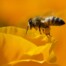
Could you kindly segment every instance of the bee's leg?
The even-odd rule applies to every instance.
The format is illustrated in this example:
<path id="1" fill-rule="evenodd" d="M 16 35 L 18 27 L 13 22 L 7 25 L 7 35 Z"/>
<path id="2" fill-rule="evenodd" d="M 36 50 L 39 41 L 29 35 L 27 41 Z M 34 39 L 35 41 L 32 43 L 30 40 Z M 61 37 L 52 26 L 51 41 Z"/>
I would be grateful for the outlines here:
<path id="1" fill-rule="evenodd" d="M 50 36 L 50 27 L 46 27 L 45 30 L 45 34 Z"/>
<path id="2" fill-rule="evenodd" d="M 39 26 L 39 31 L 41 35 L 41 28 Z"/>
<path id="3" fill-rule="evenodd" d="M 27 34 L 29 27 L 30 26 L 27 26 L 26 33 Z"/>
<path id="4" fill-rule="evenodd" d="M 33 26 L 29 25 L 31 26 L 27 26 L 26 33 L 27 35 L 28 29 L 32 29 Z"/>
<path id="5" fill-rule="evenodd" d="M 37 31 L 37 27 L 33 27 L 36 29 Z"/>
<path id="6" fill-rule="evenodd" d="M 44 28 L 42 29 L 43 33 L 45 33 L 45 29 Z"/>
<path id="7" fill-rule="evenodd" d="M 31 24 L 30 29 L 31 30 L 33 26 Z"/>
<path id="8" fill-rule="evenodd" d="M 49 43 L 50 41 L 51 43 L 51 38 L 52 36 L 50 34 L 50 27 L 46 27 L 48 28 L 45 28 L 45 34 L 47 35 Z"/>

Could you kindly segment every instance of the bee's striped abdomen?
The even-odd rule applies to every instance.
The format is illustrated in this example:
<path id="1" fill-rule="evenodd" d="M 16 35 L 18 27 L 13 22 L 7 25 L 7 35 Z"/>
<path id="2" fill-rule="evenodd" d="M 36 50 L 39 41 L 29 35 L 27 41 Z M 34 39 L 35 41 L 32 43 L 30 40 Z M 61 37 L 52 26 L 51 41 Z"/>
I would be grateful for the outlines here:
<path id="1" fill-rule="evenodd" d="M 57 25 L 58 26 L 66 24 L 65 23 L 63 20 L 57 17 L 53 17 L 50 23 L 52 24 L 50 25 Z"/>

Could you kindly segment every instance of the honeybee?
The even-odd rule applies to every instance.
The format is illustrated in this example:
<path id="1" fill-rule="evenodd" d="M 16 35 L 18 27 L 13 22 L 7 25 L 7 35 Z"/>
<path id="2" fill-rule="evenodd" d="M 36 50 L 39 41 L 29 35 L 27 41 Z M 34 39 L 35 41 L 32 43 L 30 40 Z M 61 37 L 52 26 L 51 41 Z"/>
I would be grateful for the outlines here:
<path id="1" fill-rule="evenodd" d="M 40 34 L 45 33 L 45 34 L 50 36 L 50 26 L 61 26 L 65 24 L 65 23 L 61 18 L 52 16 L 47 17 L 43 18 L 45 17 L 41 17 L 37 16 L 39 17 L 30 18 L 28 21 L 28 24 L 26 34 L 29 28 L 32 29 L 33 28 L 37 29 L 38 27 Z M 41 33 L 41 31 L 42 31 L 42 32 Z"/>

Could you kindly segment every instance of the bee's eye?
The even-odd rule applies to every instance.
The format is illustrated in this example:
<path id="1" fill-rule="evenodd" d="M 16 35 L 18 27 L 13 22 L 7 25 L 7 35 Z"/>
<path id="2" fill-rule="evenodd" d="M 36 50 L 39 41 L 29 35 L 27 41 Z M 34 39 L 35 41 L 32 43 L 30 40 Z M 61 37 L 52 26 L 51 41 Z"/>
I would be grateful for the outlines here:
<path id="1" fill-rule="evenodd" d="M 32 18 L 29 19 L 29 24 L 32 24 Z"/>

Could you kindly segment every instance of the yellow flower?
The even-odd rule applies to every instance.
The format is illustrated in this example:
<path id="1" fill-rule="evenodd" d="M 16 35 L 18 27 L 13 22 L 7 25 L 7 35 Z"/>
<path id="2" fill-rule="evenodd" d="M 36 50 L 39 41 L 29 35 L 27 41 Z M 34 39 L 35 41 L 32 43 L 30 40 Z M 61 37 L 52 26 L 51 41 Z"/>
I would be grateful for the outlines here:
<path id="1" fill-rule="evenodd" d="M 4 27 L 0 28 L 0 47 L 2 52 L 1 55 L 3 55 L 4 58 L 3 59 L 4 63 L 1 64 L 4 64 L 13 65 L 20 62 L 27 61 L 31 61 L 39 63 L 49 62 L 49 64 L 51 59 L 51 64 L 54 60 L 51 58 L 55 58 L 55 55 L 53 51 L 54 39 L 52 36 L 51 41 L 52 42 L 48 42 L 49 39 L 48 39 L 46 35 L 42 34 L 41 36 L 39 32 L 33 29 L 28 31 L 27 35 L 26 32 L 26 30 L 24 29 L 11 26 L 7 27 Z M 35 57 L 39 56 L 39 57 L 38 61 L 36 58 L 33 57 L 37 56 Z M 4 61 L 6 61 L 7 59 L 7 62 Z M 5 59 L 6 57 L 6 60 Z"/>

